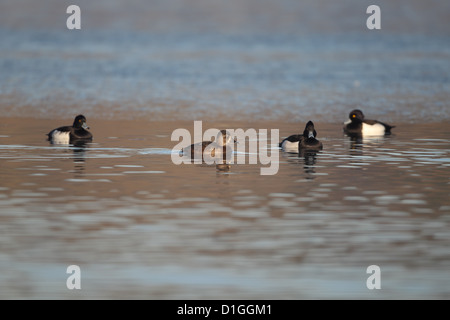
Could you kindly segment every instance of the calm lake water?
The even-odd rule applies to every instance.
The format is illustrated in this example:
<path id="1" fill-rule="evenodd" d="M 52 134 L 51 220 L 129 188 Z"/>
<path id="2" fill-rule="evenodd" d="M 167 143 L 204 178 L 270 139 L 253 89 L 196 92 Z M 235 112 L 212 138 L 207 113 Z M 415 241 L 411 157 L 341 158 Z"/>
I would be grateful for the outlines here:
<path id="1" fill-rule="evenodd" d="M 254 0 L 206 1 L 202 0 L 146 1 L 78 1 L 82 11 L 82 30 L 66 30 L 66 1 L 7 0 L 0 2 L 0 256 L 0 299 L 450 299 L 450 32 L 448 25 L 450 6 L 447 2 L 382 1 L 382 30 L 370 31 L 365 28 L 367 1 L 266 1 Z M 279 139 L 302 131 L 307 121 L 312 120 L 325 149 L 314 155 L 280 153 L 272 162 L 279 168 L 275 175 L 260 175 L 261 164 L 232 164 L 228 167 L 190 164 L 175 165 L 171 159 L 177 141 L 171 141 L 172 132 L 181 127 L 193 133 L 194 120 L 203 120 L 203 129 L 268 129 L 269 135 L 257 137 L 258 142 L 267 141 L 274 154 L 279 151 L 276 144 L 270 145 L 270 129 L 279 129 Z M 352 109 L 361 108 L 368 117 L 395 125 L 392 136 L 354 142 L 342 134 L 342 124 Z M 83 146 L 49 145 L 44 134 L 59 126 L 71 124 L 78 113 L 85 114 L 95 140 Z M 81 267 L 81 290 L 67 290 L 67 269 L 71 264 Z M 367 266 L 378 265 L 381 271 L 381 290 L 367 289 Z"/>
<path id="2" fill-rule="evenodd" d="M 448 123 L 417 125 L 412 131 L 407 124 L 398 124 L 393 136 L 356 144 L 343 135 L 339 125 L 322 123 L 315 124 L 325 149 L 314 156 L 301 157 L 280 152 L 278 174 L 260 176 L 260 164 L 234 164 L 225 172 L 213 166 L 189 164 L 174 165 L 171 160 L 172 148 L 177 144 L 169 139 L 175 128 L 193 129 L 193 123 L 187 122 L 90 121 L 95 140 L 84 147 L 54 146 L 44 140 L 44 130 L 52 127 L 55 121 L 11 118 L 2 123 L 0 150 L 2 186 L 0 190 L 1 268 L 1 298 L 164 298 L 196 299 L 247 298 L 276 299 L 345 298 L 449 298 L 450 232 L 450 206 L 449 187 L 450 156 Z M 74 293 L 65 287 L 67 265 L 78 264 L 82 271 L 82 289 Z M 381 268 L 382 290 L 368 291 L 366 268 L 374 264 Z M 282 128 L 280 135 L 298 132 L 297 124 L 259 122 L 257 128 Z M 247 123 L 206 123 L 204 127 L 247 128 Z"/>

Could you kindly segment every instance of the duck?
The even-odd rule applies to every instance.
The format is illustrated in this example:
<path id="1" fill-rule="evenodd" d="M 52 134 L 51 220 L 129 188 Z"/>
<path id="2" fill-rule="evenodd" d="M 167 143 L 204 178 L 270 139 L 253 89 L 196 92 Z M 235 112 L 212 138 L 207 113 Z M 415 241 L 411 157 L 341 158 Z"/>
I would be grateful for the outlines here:
<path id="1" fill-rule="evenodd" d="M 55 144 L 71 144 L 78 141 L 92 141 L 93 137 L 92 133 L 88 131 L 90 129 L 87 124 L 86 117 L 80 114 L 75 117 L 74 121 L 72 126 L 62 126 L 52 130 L 47 134 L 48 140 Z"/>
<path id="2" fill-rule="evenodd" d="M 312 121 L 308 121 L 303 132 L 302 138 L 299 142 L 298 147 L 298 152 L 301 152 L 303 150 L 322 150 L 323 148 L 323 143 L 320 141 L 316 139 L 317 135 L 317 133 L 315 129 L 314 124 Z"/>
<path id="3" fill-rule="evenodd" d="M 237 141 L 233 137 L 227 130 L 220 130 L 217 135 L 214 141 L 203 141 L 199 143 L 193 144 L 181 150 L 181 155 L 188 156 L 192 159 L 222 159 L 227 156 L 230 155 L 233 150 L 234 145 Z"/>
<path id="4" fill-rule="evenodd" d="M 372 120 L 366 119 L 362 111 L 358 109 L 353 109 L 349 114 L 349 120 L 345 121 L 343 129 L 345 134 L 349 136 L 376 136 L 391 135 L 391 129 L 395 127 L 382 122 L 377 120 Z"/>

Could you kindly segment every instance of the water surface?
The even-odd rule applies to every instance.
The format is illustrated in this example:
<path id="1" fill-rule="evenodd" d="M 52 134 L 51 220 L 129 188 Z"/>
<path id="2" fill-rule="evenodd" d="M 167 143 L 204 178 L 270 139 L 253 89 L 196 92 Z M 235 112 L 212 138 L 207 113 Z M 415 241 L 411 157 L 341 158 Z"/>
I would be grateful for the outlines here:
<path id="1" fill-rule="evenodd" d="M 173 165 L 170 156 L 176 143 L 169 140 L 175 128 L 193 129 L 193 122 L 90 121 L 95 141 L 83 147 L 49 145 L 43 133 L 54 126 L 54 121 L 17 118 L 3 121 L 0 134 L 1 187 L 0 191 L 1 277 L 1 298 L 66 298 L 199 299 L 246 298 L 277 299 L 355 298 L 420 299 L 449 298 L 450 228 L 449 172 L 450 155 L 448 123 L 419 124 L 411 130 L 409 124 L 398 124 L 390 137 L 355 143 L 343 135 L 339 124 L 315 124 L 325 149 L 314 156 L 280 153 L 278 174 L 270 176 L 260 176 L 261 165 L 234 164 L 225 172 L 213 166 L 189 164 Z M 76 292 L 66 289 L 66 267 L 72 264 L 79 265 L 82 271 L 82 289 Z M 368 290 L 366 268 L 374 264 L 380 266 L 382 274 L 382 290 Z M 299 131 L 297 123 L 255 122 L 255 128 L 280 128 L 280 138 Z M 248 128 L 248 123 L 204 123 L 204 128 Z"/>

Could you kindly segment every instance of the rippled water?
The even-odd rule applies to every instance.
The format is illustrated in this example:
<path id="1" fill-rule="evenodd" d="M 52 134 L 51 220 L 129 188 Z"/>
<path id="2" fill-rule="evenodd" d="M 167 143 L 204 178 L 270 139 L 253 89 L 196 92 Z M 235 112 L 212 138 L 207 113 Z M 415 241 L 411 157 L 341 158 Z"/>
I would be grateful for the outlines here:
<path id="1" fill-rule="evenodd" d="M 281 0 L 274 4 L 270 1 L 248 0 L 215 1 L 211 4 L 204 0 L 145 1 L 141 0 L 79 1 L 83 19 L 81 30 L 71 31 L 65 27 L 66 5 L 57 0 L 42 0 L 38 5 L 36 1 L 22 0 L 23 6 L 18 5 L 16 0 L 4 0 L 0 12 L 0 106 L 3 117 L 32 116 L 39 118 L 65 118 L 74 113 L 85 113 L 89 117 L 105 119 L 192 120 L 243 119 L 303 121 L 305 117 L 324 122 L 338 122 L 354 107 L 369 109 L 372 116 L 386 121 L 407 122 L 450 120 L 448 101 L 450 97 L 450 47 L 448 21 L 450 5 L 442 0 L 430 4 L 415 0 L 383 1 L 382 30 L 370 32 L 366 27 L 368 1 L 350 0 L 301 1 Z"/>
<path id="2" fill-rule="evenodd" d="M 450 6 L 449 2 L 412 0 L 378 1 L 382 11 L 382 30 L 368 31 L 366 8 L 373 2 L 356 0 L 275 0 L 169 0 L 118 0 L 76 1 L 81 8 L 82 30 L 71 31 L 66 28 L 68 2 L 57 0 L 2 0 L 0 4 L 0 237 L 0 299 L 87 299 L 92 298 L 161 299 L 450 299 L 450 147 L 450 47 L 448 21 Z M 313 120 L 325 149 L 315 155 L 280 154 L 274 160 L 279 169 L 275 175 L 260 175 L 262 164 L 201 165 L 189 164 L 175 165 L 171 160 L 176 142 L 171 140 L 172 131 L 181 127 L 193 132 L 193 120 L 203 120 L 203 129 L 279 129 L 279 139 L 301 131 L 308 120 Z M 367 116 L 395 125 L 393 136 L 353 142 L 342 134 L 341 124 L 353 108 L 361 108 Z M 84 113 L 95 139 L 85 146 L 50 145 L 44 135 L 57 126 L 70 124 L 76 114 Z M 82 290 L 67 290 L 68 265 L 80 266 Z M 369 290 L 366 285 L 370 264 L 381 268 L 381 290 Z M 268 146 L 276 154 L 276 144 Z"/>
<path id="3" fill-rule="evenodd" d="M 342 135 L 340 125 L 323 123 L 315 124 L 325 149 L 314 156 L 279 153 L 279 173 L 269 176 L 260 175 L 261 164 L 233 164 L 225 172 L 213 166 L 188 164 L 174 165 L 170 156 L 176 143 L 170 140 L 172 130 L 182 127 L 192 131 L 192 122 L 90 121 L 95 141 L 83 147 L 49 145 L 42 134 L 55 125 L 53 120 L 19 119 L 4 120 L 0 134 L 0 232 L 1 298 L 177 298 L 184 299 L 259 298 L 264 299 L 371 298 L 449 298 L 450 236 L 450 159 L 448 123 L 415 125 L 397 124 L 394 136 L 355 143 Z M 75 292 L 66 288 L 66 267 L 73 264 L 79 265 L 82 272 L 82 289 Z M 381 269 L 382 290 L 368 290 L 366 267 L 377 264 Z M 256 128 L 280 128 L 280 138 L 299 131 L 297 123 L 258 122 Z M 248 128 L 246 123 L 211 123 L 211 127 Z"/>

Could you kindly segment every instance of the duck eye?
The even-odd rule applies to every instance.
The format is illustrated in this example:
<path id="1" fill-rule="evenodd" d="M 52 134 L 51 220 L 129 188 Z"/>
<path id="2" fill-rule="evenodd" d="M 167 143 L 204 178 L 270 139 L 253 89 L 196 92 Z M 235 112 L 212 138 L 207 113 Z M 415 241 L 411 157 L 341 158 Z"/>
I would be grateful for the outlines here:
<path id="1" fill-rule="evenodd" d="M 353 113 L 352 118 L 355 118 L 357 116 L 354 114 Z"/>

